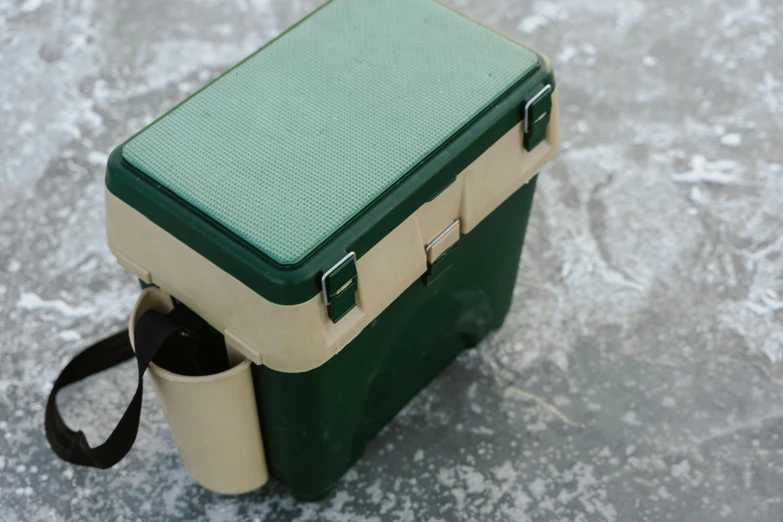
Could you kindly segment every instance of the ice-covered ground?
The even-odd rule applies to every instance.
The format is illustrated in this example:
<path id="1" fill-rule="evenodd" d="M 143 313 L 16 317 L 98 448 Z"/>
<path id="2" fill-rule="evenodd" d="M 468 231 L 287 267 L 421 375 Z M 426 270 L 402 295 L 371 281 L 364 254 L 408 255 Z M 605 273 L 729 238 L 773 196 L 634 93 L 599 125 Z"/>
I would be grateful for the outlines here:
<path id="1" fill-rule="evenodd" d="M 504 327 L 438 377 L 368 448 L 366 455 L 322 504 L 296 504 L 275 484 L 241 497 L 222 497 L 199 488 L 187 477 L 150 389 L 136 447 L 120 465 L 109 471 L 75 468 L 58 461 L 44 441 L 42 409 L 50 384 L 64 363 L 87 344 L 123 326 L 138 287 L 109 254 L 103 232 L 103 170 L 108 150 L 173 104 L 315 8 L 312 1 L 0 0 L 0 521 L 125 520 L 475 521 L 780 520 L 783 506 L 783 190 L 783 3 L 759 0 L 453 1 L 472 15 L 535 46 L 551 56 L 557 74 L 565 142 L 560 156 L 541 176 L 511 313 Z M 135 369 L 130 364 L 62 394 L 67 420 L 88 430 L 93 443 L 109 432 L 133 391 Z"/>

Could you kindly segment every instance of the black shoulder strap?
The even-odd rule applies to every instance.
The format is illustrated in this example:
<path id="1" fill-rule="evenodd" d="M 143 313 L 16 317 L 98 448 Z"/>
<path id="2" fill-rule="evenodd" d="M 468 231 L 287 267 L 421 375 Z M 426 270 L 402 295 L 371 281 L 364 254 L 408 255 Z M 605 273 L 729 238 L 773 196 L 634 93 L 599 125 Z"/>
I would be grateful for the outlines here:
<path id="1" fill-rule="evenodd" d="M 83 432 L 71 430 L 62 419 L 56 403 L 56 395 L 61 388 L 108 369 L 134 357 L 127 329 L 119 332 L 82 351 L 65 367 L 55 382 L 48 398 L 45 415 L 45 429 L 47 438 L 54 452 L 61 458 L 70 463 L 104 469 L 115 465 L 129 452 L 137 436 L 142 404 L 143 384 L 143 374 L 158 351 L 170 337 L 195 325 L 193 318 L 201 320 L 182 305 L 177 305 L 171 314 L 164 315 L 152 310 L 146 312 L 139 318 L 135 330 L 135 342 L 138 371 L 138 382 L 136 392 L 118 424 L 105 442 L 93 448 L 89 445 Z"/>

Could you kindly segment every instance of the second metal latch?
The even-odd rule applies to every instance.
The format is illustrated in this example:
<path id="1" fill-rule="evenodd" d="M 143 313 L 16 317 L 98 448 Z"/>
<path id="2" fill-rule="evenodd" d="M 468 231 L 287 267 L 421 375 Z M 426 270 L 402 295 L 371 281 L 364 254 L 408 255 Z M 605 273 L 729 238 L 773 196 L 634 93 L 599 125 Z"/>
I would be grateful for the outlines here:
<path id="1" fill-rule="evenodd" d="M 355 252 L 350 252 L 323 274 L 321 280 L 322 299 L 327 308 L 330 319 L 336 323 L 352 309 L 356 306 L 356 292 L 358 284 L 358 277 L 356 257 Z"/>
<path id="2" fill-rule="evenodd" d="M 531 151 L 541 142 L 546 138 L 546 128 L 551 118 L 552 104 L 552 88 L 550 84 L 547 84 L 527 102 L 524 108 L 523 133 L 524 131 L 523 145 L 527 151 Z"/>
<path id="3" fill-rule="evenodd" d="M 425 249 L 428 265 L 432 265 L 441 255 L 449 249 L 459 240 L 460 234 L 460 220 L 458 219 L 453 222 L 430 242 L 426 245 Z"/>

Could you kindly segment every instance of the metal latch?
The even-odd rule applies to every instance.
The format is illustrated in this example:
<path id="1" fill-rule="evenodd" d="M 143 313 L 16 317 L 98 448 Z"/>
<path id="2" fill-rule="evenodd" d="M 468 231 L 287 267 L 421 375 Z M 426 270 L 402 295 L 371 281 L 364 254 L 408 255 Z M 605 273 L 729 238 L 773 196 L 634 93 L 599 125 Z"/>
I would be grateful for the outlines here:
<path id="1" fill-rule="evenodd" d="M 448 255 L 454 248 L 460 237 L 460 220 L 458 219 L 453 222 L 434 238 L 431 242 L 426 245 L 425 250 L 428 268 L 424 276 L 424 283 L 428 284 L 444 271 L 451 263 L 446 259 Z"/>
<path id="2" fill-rule="evenodd" d="M 322 295 L 323 301 L 327 308 L 330 319 L 335 323 L 348 313 L 357 304 L 355 295 L 358 284 L 358 274 L 356 266 L 356 256 L 354 252 L 350 252 L 322 275 L 321 280 Z"/>
<path id="3" fill-rule="evenodd" d="M 526 103 L 524 110 L 524 125 L 523 129 L 524 133 L 523 144 L 527 151 L 533 150 L 539 143 L 545 139 L 547 126 L 551 118 L 552 102 L 552 88 L 550 84 L 547 84 Z"/>
<path id="4" fill-rule="evenodd" d="M 459 231 L 460 220 L 458 219 L 453 222 L 430 242 L 426 245 L 425 250 L 427 257 L 427 261 L 428 265 L 432 265 L 440 256 L 456 243 L 460 236 L 460 229 Z"/>

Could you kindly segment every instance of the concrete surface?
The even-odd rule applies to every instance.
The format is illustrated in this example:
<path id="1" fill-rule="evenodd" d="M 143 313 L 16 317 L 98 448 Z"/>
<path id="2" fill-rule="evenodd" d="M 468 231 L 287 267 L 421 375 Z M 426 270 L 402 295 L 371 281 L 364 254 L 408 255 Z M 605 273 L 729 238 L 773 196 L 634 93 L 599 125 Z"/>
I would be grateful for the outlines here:
<path id="1" fill-rule="evenodd" d="M 476 350 L 465 354 L 415 400 L 368 448 L 365 457 L 322 504 L 296 504 L 275 484 L 236 499 L 210 494 L 187 477 L 150 388 L 136 447 L 121 464 L 107 472 L 73 467 L 56 460 L 43 438 L 43 405 L 51 383 L 64 363 L 87 344 L 123 326 L 138 288 L 107 251 L 103 233 L 102 180 L 107 151 L 141 126 L 311 10 L 317 1 L 159 2 L 155 0 L 0 0 L 0 521 L 117 520 L 482 521 L 783 520 L 783 215 L 783 41 L 783 5 L 772 0 L 540 1 L 454 1 L 471 14 L 538 47 L 552 57 L 558 75 L 565 141 L 561 157 L 542 174 L 512 309 L 505 326 Z M 107 434 L 132 394 L 135 369 L 129 364 L 63 394 L 66 419 L 87 430 L 93 444 Z"/>

